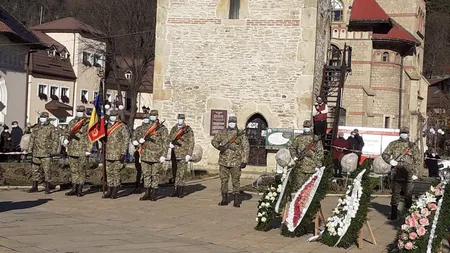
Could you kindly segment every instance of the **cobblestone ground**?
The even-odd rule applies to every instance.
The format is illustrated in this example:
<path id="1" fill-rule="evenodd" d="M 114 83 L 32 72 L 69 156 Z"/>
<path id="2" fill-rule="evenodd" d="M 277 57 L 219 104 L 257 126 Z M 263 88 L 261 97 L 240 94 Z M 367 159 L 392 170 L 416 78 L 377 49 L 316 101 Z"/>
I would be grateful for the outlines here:
<path id="1" fill-rule="evenodd" d="M 101 199 L 101 193 L 97 192 L 89 194 L 82 198 L 64 196 L 64 192 L 55 192 L 47 196 L 42 192 L 29 194 L 22 190 L 0 190 L 0 252 L 62 252 L 71 253 L 86 252 L 90 253 L 103 252 L 113 253 L 118 252 L 162 252 L 287 252 L 386 252 L 385 247 L 396 237 L 393 225 L 387 222 L 389 198 L 374 198 L 373 207 L 370 213 L 370 221 L 379 246 L 365 242 L 362 250 L 354 247 L 345 250 L 328 247 L 317 242 L 309 243 L 305 240 L 311 235 L 300 238 L 287 238 L 280 236 L 278 228 L 267 232 L 254 231 L 256 206 L 259 197 L 247 195 L 240 209 L 235 208 L 231 205 L 222 208 L 217 205 L 220 196 L 218 178 L 190 183 L 188 190 L 190 194 L 183 199 L 165 197 L 171 193 L 167 187 L 159 190 L 164 196 L 156 202 L 138 201 L 139 195 L 128 195 L 115 200 Z M 336 197 L 328 197 L 322 202 L 326 217 L 338 202 Z M 364 230 L 364 234 L 367 239 L 369 234 Z M 129 193 L 125 191 L 122 195 Z"/>

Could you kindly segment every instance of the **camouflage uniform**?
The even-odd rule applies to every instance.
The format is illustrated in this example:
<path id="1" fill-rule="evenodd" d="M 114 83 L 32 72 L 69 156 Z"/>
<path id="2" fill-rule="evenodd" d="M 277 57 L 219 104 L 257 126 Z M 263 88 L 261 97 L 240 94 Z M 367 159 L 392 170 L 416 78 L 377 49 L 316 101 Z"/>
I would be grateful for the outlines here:
<path id="1" fill-rule="evenodd" d="M 240 132 L 236 126 L 230 127 L 219 132 L 215 135 L 211 143 L 214 147 L 220 151 L 219 158 L 220 174 L 221 184 L 222 200 L 218 205 L 227 205 L 228 183 L 229 178 L 231 175 L 234 195 L 234 207 L 240 207 L 239 197 L 241 169 L 246 167 L 249 155 L 249 143 L 245 133 L 237 137 Z M 237 121 L 237 117 L 231 116 L 229 119 L 229 126 L 232 124 L 236 125 Z M 226 148 L 227 145 L 234 136 L 238 138 Z"/>
<path id="2" fill-rule="evenodd" d="M 106 168 L 108 191 L 102 198 L 117 198 L 117 194 L 120 184 L 120 172 L 124 165 L 124 162 L 130 139 L 129 132 L 127 125 L 122 122 L 118 119 L 114 122 L 110 122 L 112 117 L 117 117 L 119 114 L 117 110 L 112 110 L 110 113 L 110 120 L 107 125 L 108 136 L 107 137 L 107 143 L 108 145 L 106 151 Z M 111 131 L 114 126 L 116 128 L 112 131 Z"/>
<path id="3" fill-rule="evenodd" d="M 403 126 L 400 130 L 401 136 L 406 133 L 406 139 L 401 138 L 390 143 L 384 151 L 382 157 L 384 161 L 392 165 L 391 161 L 396 159 L 397 165 L 392 167 L 391 174 L 392 195 L 391 200 L 391 219 L 397 219 L 397 207 L 400 200 L 400 192 L 403 191 L 405 200 L 405 207 L 407 208 L 411 207 L 412 203 L 413 176 L 416 176 L 421 164 L 422 155 L 421 155 L 418 147 L 411 142 L 407 136 L 409 132 L 409 128 Z M 401 159 L 397 159 L 405 150 L 409 150 Z"/>
<path id="4" fill-rule="evenodd" d="M 28 153 L 32 153 L 33 156 L 32 161 L 32 171 L 33 187 L 27 192 L 37 192 L 38 182 L 42 180 L 42 176 L 44 176 L 45 188 L 45 193 L 48 194 L 50 193 L 50 169 L 52 160 L 51 155 L 56 154 L 58 147 L 58 132 L 55 126 L 49 123 L 49 114 L 46 112 L 42 112 L 39 117 L 47 120 L 45 122 L 35 126 L 32 131 L 29 144 Z"/>
<path id="5" fill-rule="evenodd" d="M 184 193 L 185 179 L 185 175 L 188 168 L 188 163 L 192 155 L 195 143 L 194 134 L 193 129 L 184 123 L 185 118 L 185 114 L 178 114 L 178 123 L 174 126 L 173 126 L 169 135 L 169 140 L 170 142 L 172 163 L 174 163 L 172 167 L 174 171 L 173 175 L 175 182 L 174 187 L 175 185 L 174 193 L 170 196 L 174 197 L 176 196 L 182 198 Z M 182 134 L 179 140 L 175 140 L 178 133 Z"/>
<path id="6" fill-rule="evenodd" d="M 85 182 L 86 178 L 87 155 L 89 155 L 92 149 L 92 145 L 89 139 L 88 134 L 88 127 L 89 119 L 83 115 L 83 117 L 76 117 L 68 123 L 68 127 L 63 135 L 65 139 L 63 143 L 67 145 L 68 162 L 71 170 L 72 183 L 73 189 L 65 194 L 68 196 L 76 195 L 82 197 L 82 189 Z M 85 106 L 78 106 L 77 112 L 85 114 Z M 75 131 L 71 134 L 69 133 L 73 130 Z M 75 126 L 78 129 L 74 129 Z"/>
<path id="7" fill-rule="evenodd" d="M 304 133 L 296 137 L 290 149 L 291 156 L 296 160 L 297 160 L 296 165 L 293 169 L 290 179 L 290 183 L 294 185 L 293 190 L 298 190 L 303 184 L 311 175 L 315 173 L 315 169 L 321 167 L 324 156 L 324 152 L 322 143 L 311 131 L 307 132 L 304 131 Z M 304 129 L 310 129 L 312 125 L 310 120 L 306 120 L 303 125 Z M 313 145 L 309 151 L 308 149 L 311 144 Z"/>
<path id="8" fill-rule="evenodd" d="M 163 159 L 167 151 L 167 138 L 168 132 L 167 128 L 163 125 L 155 132 L 146 136 L 147 131 L 151 129 L 156 124 L 161 124 L 157 118 L 158 114 L 158 110 L 151 110 L 149 117 L 155 117 L 155 120 L 147 124 L 144 123 L 135 130 L 132 137 L 133 144 L 138 144 L 142 150 L 140 156 L 141 163 L 144 180 L 144 186 L 146 189 L 145 195 L 139 199 L 142 200 L 149 200 L 156 201 L 156 190 L 160 181 L 160 175 L 162 171 L 162 163 L 166 159 Z"/>

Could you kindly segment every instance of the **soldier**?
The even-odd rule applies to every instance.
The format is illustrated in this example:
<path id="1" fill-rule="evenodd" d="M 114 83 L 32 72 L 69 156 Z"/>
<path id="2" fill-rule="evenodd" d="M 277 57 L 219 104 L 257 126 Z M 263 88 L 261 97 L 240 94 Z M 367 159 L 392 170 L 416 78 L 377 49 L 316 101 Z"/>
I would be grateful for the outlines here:
<path id="1" fill-rule="evenodd" d="M 185 124 L 185 114 L 178 114 L 178 120 L 176 125 L 172 127 L 169 137 L 170 142 L 169 146 L 171 150 L 171 157 L 174 164 L 173 169 L 173 177 L 175 181 L 174 186 L 174 190 L 171 196 L 172 197 L 184 198 L 185 175 L 187 168 L 188 163 L 191 158 L 195 143 L 193 131 L 191 127 Z"/>
<path id="2" fill-rule="evenodd" d="M 85 114 L 86 110 L 84 106 L 78 106 L 76 112 L 76 117 L 68 123 L 68 127 L 63 135 L 64 137 L 63 145 L 67 148 L 68 162 L 71 170 L 72 186 L 72 190 L 64 194 L 67 196 L 72 196 L 76 195 L 81 198 L 84 195 L 82 191 L 86 176 L 87 157 L 91 154 L 92 145 L 88 137 L 88 126 L 89 120 Z"/>
<path id="3" fill-rule="evenodd" d="M 32 161 L 32 180 L 33 178 L 32 188 L 27 191 L 30 193 L 37 192 L 38 188 L 38 183 L 44 175 L 45 189 L 45 193 L 48 194 L 50 193 L 50 169 L 52 160 L 51 156 L 57 152 L 58 146 L 58 132 L 55 126 L 51 125 L 49 121 L 49 116 L 48 112 L 40 112 L 39 124 L 34 127 L 33 128 L 30 138 L 30 141 L 28 149 L 28 153 L 32 153 L 33 156 Z"/>
<path id="4" fill-rule="evenodd" d="M 245 168 L 247 164 L 249 155 L 249 145 L 248 140 L 245 134 L 245 130 L 241 131 L 237 128 L 237 118 L 234 116 L 230 116 L 229 119 L 228 128 L 221 131 L 216 134 L 211 142 L 214 147 L 220 151 L 219 158 L 219 165 L 221 184 L 222 201 L 217 205 L 222 206 L 228 205 L 227 194 L 228 196 L 228 182 L 230 175 L 232 179 L 234 198 L 233 207 L 240 207 L 240 201 L 239 197 L 240 183 L 241 169 Z"/>
<path id="5" fill-rule="evenodd" d="M 313 134 L 311 130 L 312 124 L 310 120 L 305 120 L 303 124 L 303 134 L 296 136 L 294 141 L 290 150 L 291 155 L 297 163 L 294 169 L 297 170 L 294 174 L 295 176 L 290 180 L 294 185 L 293 189 L 296 190 L 300 188 L 304 182 L 308 179 L 310 175 L 315 173 L 315 169 L 322 166 L 322 161 L 324 157 L 323 150 L 323 146 L 321 141 L 318 137 Z"/>
<path id="6" fill-rule="evenodd" d="M 391 175 L 392 194 L 391 201 L 391 215 L 390 220 L 394 220 L 397 219 L 397 208 L 400 197 L 400 192 L 403 191 L 405 200 L 405 208 L 408 209 L 412 206 L 412 197 L 413 181 L 417 179 L 417 173 L 420 168 L 422 156 L 416 144 L 409 141 L 409 127 L 401 127 L 400 132 L 400 138 L 390 143 L 386 148 L 382 155 L 383 160 L 392 166 Z"/>
<path id="7" fill-rule="evenodd" d="M 135 130 L 132 138 L 134 146 L 139 147 L 140 158 L 144 180 L 145 194 L 139 199 L 142 201 L 147 200 L 156 201 L 156 190 L 158 186 L 162 169 L 162 164 L 165 160 L 164 156 L 167 151 L 167 140 L 168 130 L 158 119 L 158 110 L 151 110 L 149 115 L 144 116 L 150 121 L 145 120 L 142 125 Z"/>
<path id="8" fill-rule="evenodd" d="M 123 122 L 118 119 L 119 112 L 116 110 L 112 110 L 110 113 L 109 121 L 107 125 L 107 133 L 108 147 L 106 151 L 106 165 L 107 181 L 108 189 L 107 193 L 102 198 L 107 198 L 116 199 L 117 195 L 120 185 L 120 172 L 123 167 L 129 142 L 130 140 L 128 128 Z"/>

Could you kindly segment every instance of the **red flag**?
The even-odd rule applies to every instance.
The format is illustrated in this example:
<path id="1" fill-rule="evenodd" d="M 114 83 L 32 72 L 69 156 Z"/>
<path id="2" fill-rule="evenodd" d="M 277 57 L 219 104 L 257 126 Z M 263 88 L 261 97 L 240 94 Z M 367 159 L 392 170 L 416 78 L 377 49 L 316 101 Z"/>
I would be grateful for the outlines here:
<path id="1" fill-rule="evenodd" d="M 100 93 L 96 98 L 94 102 L 94 106 L 89 123 L 89 126 L 88 135 L 91 142 L 92 143 L 97 141 L 104 137 L 106 133 L 105 128 L 105 120 L 103 111 L 100 105 Z"/>

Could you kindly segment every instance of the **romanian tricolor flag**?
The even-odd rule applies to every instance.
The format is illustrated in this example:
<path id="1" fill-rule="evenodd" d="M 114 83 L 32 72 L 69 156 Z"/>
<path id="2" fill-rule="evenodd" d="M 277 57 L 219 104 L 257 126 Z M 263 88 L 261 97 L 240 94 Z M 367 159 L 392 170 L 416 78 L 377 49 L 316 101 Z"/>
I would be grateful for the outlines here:
<path id="1" fill-rule="evenodd" d="M 91 142 L 92 143 L 97 141 L 105 136 L 105 122 L 104 113 L 101 107 L 101 102 L 100 94 L 96 96 L 94 103 L 94 108 L 93 108 L 89 123 L 88 130 L 89 128 L 88 135 Z"/>

